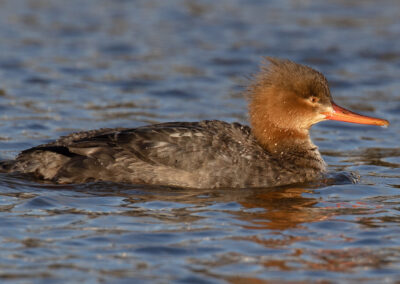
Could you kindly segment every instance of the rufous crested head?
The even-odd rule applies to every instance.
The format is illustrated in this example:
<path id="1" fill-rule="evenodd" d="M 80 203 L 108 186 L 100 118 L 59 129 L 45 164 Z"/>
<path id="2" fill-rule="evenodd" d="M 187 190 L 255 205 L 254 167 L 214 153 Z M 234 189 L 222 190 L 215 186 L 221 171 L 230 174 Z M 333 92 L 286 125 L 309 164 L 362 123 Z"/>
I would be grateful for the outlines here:
<path id="1" fill-rule="evenodd" d="M 295 63 L 289 60 L 267 57 L 260 71 L 256 76 L 248 91 L 250 101 L 249 106 L 250 121 L 253 129 L 253 133 L 260 143 L 267 148 L 272 149 L 276 148 L 275 146 L 289 141 L 293 145 L 300 141 L 309 141 L 309 136 L 308 131 L 313 124 L 326 120 L 337 120 L 355 123 L 377 125 L 389 125 L 388 121 L 381 119 L 369 117 L 357 114 L 340 107 L 335 104 L 332 99 L 327 81 L 323 74 L 307 66 Z"/>

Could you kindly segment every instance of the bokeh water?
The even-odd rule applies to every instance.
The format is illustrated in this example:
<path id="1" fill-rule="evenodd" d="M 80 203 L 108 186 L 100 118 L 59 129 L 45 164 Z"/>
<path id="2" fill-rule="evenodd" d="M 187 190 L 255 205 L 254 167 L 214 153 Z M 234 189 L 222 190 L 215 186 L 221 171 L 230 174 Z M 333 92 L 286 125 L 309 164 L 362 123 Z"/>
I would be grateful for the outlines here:
<path id="1" fill-rule="evenodd" d="M 312 134 L 332 172 L 351 172 L 361 177 L 358 183 L 272 189 L 224 190 L 195 190 L 102 183 L 63 186 L 39 184 L 13 175 L 0 175 L 0 280 L 18 283 L 169 283 L 211 283 L 316 282 L 395 283 L 400 277 L 400 128 L 399 124 L 400 102 L 400 41 L 400 2 L 395 0 L 369 1 L 224 0 L 220 1 L 162 0 L 131 1 L 125 0 L 16 0 L 1 0 L 0 5 L 0 158 L 13 158 L 21 150 L 50 140 L 73 131 L 107 127 L 133 127 L 155 122 L 214 119 L 246 123 L 246 101 L 241 94 L 250 74 L 257 71 L 262 56 L 284 57 L 313 66 L 327 76 L 336 102 L 355 111 L 388 119 L 392 123 L 389 128 L 325 122 L 314 127 Z"/>

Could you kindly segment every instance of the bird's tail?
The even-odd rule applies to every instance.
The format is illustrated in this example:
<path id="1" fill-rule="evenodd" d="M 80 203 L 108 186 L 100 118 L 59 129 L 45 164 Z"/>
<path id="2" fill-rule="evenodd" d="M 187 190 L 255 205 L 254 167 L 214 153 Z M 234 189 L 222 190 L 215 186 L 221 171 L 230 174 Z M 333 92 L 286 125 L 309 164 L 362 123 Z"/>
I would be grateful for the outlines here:
<path id="1" fill-rule="evenodd" d="M 4 161 L 0 161 L 0 173 L 7 173 L 13 170 L 12 169 L 12 168 L 15 162 L 14 160 L 2 160 Z"/>

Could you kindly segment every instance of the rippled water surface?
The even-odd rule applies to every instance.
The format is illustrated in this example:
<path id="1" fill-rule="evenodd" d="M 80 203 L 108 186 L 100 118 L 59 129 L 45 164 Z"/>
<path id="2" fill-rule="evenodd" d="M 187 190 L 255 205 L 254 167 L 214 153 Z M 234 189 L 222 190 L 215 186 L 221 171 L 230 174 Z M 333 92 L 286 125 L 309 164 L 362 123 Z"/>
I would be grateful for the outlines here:
<path id="1" fill-rule="evenodd" d="M 312 134 L 334 176 L 342 172 L 360 176 L 359 183 L 351 184 L 338 179 L 333 185 L 239 190 L 195 190 L 101 183 L 63 186 L 39 184 L 17 176 L 1 174 L 0 182 L 0 280 L 21 283 L 53 283 L 57 281 L 76 283 L 165 283 L 169 282 L 202 283 L 324 282 L 393 283 L 400 278 L 400 128 L 399 124 L 400 54 L 400 2 L 395 0 L 373 1 L 288 1 L 226 0 L 221 1 L 159 0 L 134 1 L 88 0 L 83 1 L 19 0 L 1 0 L 0 5 L 0 155 L 2 159 L 12 158 L 21 150 L 50 140 L 73 131 L 116 126 L 133 127 L 155 122 L 212 119 L 246 122 L 246 102 L 241 94 L 250 74 L 256 73 L 262 56 L 284 57 L 313 66 L 326 75 L 337 103 L 362 113 L 389 119 L 392 126 L 385 128 L 325 122 L 314 127 Z"/>

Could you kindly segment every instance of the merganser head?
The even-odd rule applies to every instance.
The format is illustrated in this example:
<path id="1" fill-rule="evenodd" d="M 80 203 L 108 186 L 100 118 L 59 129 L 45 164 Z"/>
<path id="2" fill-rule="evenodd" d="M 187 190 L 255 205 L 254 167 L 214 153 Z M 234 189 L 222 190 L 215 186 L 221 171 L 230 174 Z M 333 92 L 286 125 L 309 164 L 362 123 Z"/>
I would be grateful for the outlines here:
<path id="1" fill-rule="evenodd" d="M 386 120 L 360 115 L 340 107 L 335 104 L 332 99 L 326 78 L 319 72 L 307 66 L 295 63 L 291 61 L 273 58 L 268 57 L 266 63 L 262 66 L 261 71 L 255 78 L 254 82 L 249 88 L 250 101 L 249 105 L 250 119 L 254 133 L 259 140 L 270 139 L 272 129 L 277 130 L 283 135 L 286 133 L 298 138 L 303 138 L 308 137 L 308 130 L 314 124 L 326 120 L 336 120 L 354 123 L 385 126 L 390 123 Z"/>

